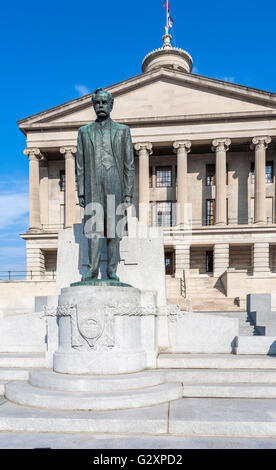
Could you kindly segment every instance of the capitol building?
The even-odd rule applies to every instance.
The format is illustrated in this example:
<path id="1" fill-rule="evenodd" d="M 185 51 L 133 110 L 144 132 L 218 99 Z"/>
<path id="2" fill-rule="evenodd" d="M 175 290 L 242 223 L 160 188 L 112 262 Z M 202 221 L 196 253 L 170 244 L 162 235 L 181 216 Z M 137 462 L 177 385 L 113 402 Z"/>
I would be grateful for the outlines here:
<path id="1" fill-rule="evenodd" d="M 163 231 L 167 301 L 195 311 L 246 311 L 246 296 L 253 293 L 273 293 L 276 285 L 275 165 L 276 155 L 276 94 L 194 74 L 192 57 L 186 51 L 171 46 L 171 36 L 166 32 L 161 48 L 150 52 L 143 60 L 141 74 L 105 88 L 113 95 L 115 102 L 111 117 L 117 122 L 130 125 L 135 154 L 136 177 L 133 202 L 139 219 L 147 224 L 161 226 Z M 20 235 L 26 242 L 28 280 L 16 282 L 16 287 L 30 308 L 35 296 L 56 295 L 55 273 L 57 268 L 59 234 L 82 221 L 83 213 L 78 203 L 75 164 L 78 128 L 96 119 L 89 94 L 23 119 L 17 123 L 26 137 L 25 158 L 29 159 L 30 219 L 28 231 Z M 175 202 L 180 209 L 179 216 L 175 216 Z M 147 203 L 147 212 L 138 209 Z"/>

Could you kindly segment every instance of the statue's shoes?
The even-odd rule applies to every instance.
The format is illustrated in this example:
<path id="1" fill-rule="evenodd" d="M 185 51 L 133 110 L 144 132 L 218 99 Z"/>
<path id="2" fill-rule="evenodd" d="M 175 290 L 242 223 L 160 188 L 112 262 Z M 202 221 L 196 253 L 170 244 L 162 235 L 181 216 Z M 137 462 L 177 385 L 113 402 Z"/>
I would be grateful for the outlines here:
<path id="1" fill-rule="evenodd" d="M 96 280 L 98 277 L 98 273 L 93 273 L 89 270 L 82 278 L 82 281 L 87 281 Z"/>
<path id="2" fill-rule="evenodd" d="M 112 280 L 119 282 L 120 280 L 118 276 L 117 276 L 115 272 L 112 272 L 108 273 L 108 277 L 111 281 Z"/>

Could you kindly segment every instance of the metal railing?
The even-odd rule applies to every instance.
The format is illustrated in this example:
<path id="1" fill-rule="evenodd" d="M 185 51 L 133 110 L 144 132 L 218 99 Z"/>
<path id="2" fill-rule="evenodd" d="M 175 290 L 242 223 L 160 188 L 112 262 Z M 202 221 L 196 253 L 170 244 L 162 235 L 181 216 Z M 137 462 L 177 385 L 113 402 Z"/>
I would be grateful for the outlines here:
<path id="1" fill-rule="evenodd" d="M 183 270 L 183 276 L 180 280 L 180 292 L 182 297 L 186 298 L 186 283 L 185 270 Z"/>
<path id="2" fill-rule="evenodd" d="M 21 280 L 35 280 L 44 279 L 55 280 L 56 278 L 56 271 L 51 271 L 43 272 L 30 270 L 28 271 L 22 271 L 9 270 L 5 271 L 0 271 L 0 281 Z"/>
<path id="3" fill-rule="evenodd" d="M 209 219 L 195 219 L 187 220 L 186 224 L 186 228 L 191 227 L 191 228 L 196 227 L 216 227 L 215 217 L 211 219 L 207 218 Z M 254 219 L 255 218 L 252 217 L 248 218 L 228 218 L 227 220 L 226 227 L 229 226 L 250 225 L 250 226 L 254 225 Z M 173 229 L 178 227 L 177 223 L 173 220 L 171 225 L 162 225 L 163 229 Z M 276 224 L 276 217 L 267 217 L 266 219 L 266 223 L 267 225 Z"/>

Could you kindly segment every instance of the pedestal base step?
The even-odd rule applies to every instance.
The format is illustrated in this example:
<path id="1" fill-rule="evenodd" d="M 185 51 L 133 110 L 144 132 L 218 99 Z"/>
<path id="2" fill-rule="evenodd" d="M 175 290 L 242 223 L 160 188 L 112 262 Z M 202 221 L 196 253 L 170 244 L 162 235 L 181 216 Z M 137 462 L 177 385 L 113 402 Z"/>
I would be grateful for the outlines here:
<path id="1" fill-rule="evenodd" d="M 22 405 L 33 407 L 62 410 L 89 410 L 93 411 L 120 410 L 131 408 L 136 408 L 156 405 L 181 398 L 182 396 L 182 384 L 166 383 L 137 390 L 133 390 L 114 392 L 69 392 L 50 390 L 34 387 L 26 382 L 12 382 L 6 385 L 5 392 L 6 398 L 12 402 Z"/>
<path id="2" fill-rule="evenodd" d="M 163 384 L 165 381 L 165 373 L 162 371 L 146 371 L 129 374 L 111 375 L 76 375 L 56 373 L 50 370 L 44 369 L 30 371 L 29 381 L 32 386 L 50 390 L 80 392 L 114 392 L 142 389 L 146 387 L 152 387 Z"/>

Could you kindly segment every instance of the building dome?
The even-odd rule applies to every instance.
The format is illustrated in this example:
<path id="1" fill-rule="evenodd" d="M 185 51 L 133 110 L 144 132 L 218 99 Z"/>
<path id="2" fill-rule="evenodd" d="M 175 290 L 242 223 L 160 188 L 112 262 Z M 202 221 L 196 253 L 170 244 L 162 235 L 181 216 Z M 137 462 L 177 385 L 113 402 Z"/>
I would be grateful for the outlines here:
<path id="1" fill-rule="evenodd" d="M 182 49 L 173 47 L 170 42 L 173 37 L 168 33 L 168 29 L 166 27 L 166 34 L 162 38 L 164 43 L 162 48 L 157 49 L 149 53 L 144 59 L 142 65 L 142 71 L 147 72 L 163 67 L 169 68 L 174 70 L 178 70 L 184 72 L 192 72 L 193 62 L 192 58 L 189 53 Z"/>

